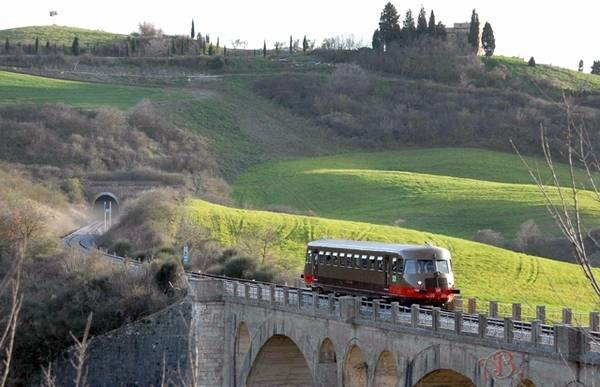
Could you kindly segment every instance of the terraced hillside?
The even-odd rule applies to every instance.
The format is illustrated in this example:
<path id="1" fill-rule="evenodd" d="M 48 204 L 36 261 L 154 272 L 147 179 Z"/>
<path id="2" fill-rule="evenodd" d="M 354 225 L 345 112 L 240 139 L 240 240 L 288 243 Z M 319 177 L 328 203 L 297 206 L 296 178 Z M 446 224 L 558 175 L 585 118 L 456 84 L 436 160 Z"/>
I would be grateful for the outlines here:
<path id="1" fill-rule="evenodd" d="M 350 239 L 424 244 L 427 240 L 452 251 L 458 284 L 465 296 L 475 296 L 480 300 L 498 300 L 504 303 L 522 302 L 528 313 L 533 314 L 535 305 L 549 305 L 555 319 L 561 306 L 566 305 L 583 312 L 598 306 L 591 302 L 594 298 L 579 267 L 574 265 L 526 255 L 455 238 L 396 227 L 267 212 L 236 209 L 220 206 L 197 200 L 190 200 L 184 206 L 183 213 L 195 222 L 210 230 L 212 237 L 227 245 L 234 245 L 245 235 L 260 235 L 266 229 L 275 230 L 279 238 L 274 250 L 281 259 L 273 264 L 283 266 L 291 275 L 300 273 L 307 241 L 326 237 Z"/>
<path id="2" fill-rule="evenodd" d="M 70 45 L 75 37 L 79 38 L 81 45 L 110 42 L 116 40 L 124 39 L 125 35 L 95 30 L 74 27 L 51 25 L 47 26 L 31 26 L 0 30 L 0 38 L 3 42 L 7 37 L 12 43 L 33 44 L 37 36 L 40 41 L 40 45 L 50 42 L 52 44 L 63 45 Z"/>
<path id="3" fill-rule="evenodd" d="M 516 155 L 477 149 L 450 148 L 446 149 L 421 149 L 375 153 L 354 153 L 317 158 L 297 160 L 257 166 L 240 176 L 235 183 L 235 198 L 239 204 L 264 208 L 275 205 L 286 205 L 302 211 L 312 211 L 321 216 L 331 218 L 362 221 L 379 224 L 395 224 L 409 228 L 446 234 L 469 239 L 479 230 L 489 228 L 512 236 L 526 220 L 533 219 L 547 232 L 556 232 L 537 187 L 533 186 L 527 171 Z M 591 194 L 583 194 L 581 205 L 586 219 L 596 223 L 600 219 L 600 209 Z M 560 165 L 561 181 L 568 181 L 568 169 Z M 528 159 L 532 165 L 538 165 L 540 160 Z M 582 172 L 578 171 L 581 181 L 585 180 Z"/>

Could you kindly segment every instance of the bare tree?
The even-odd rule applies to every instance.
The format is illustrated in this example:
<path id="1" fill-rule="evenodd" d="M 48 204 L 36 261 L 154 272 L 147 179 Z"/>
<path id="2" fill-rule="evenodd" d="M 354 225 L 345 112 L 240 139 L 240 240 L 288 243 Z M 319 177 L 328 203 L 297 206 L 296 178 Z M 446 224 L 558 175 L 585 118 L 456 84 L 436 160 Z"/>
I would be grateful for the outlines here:
<path id="1" fill-rule="evenodd" d="M 18 259 L 12 264 L 7 276 L 0 282 L 0 298 L 7 296 L 9 300 L 8 314 L 0 319 L 0 326 L 2 326 L 0 333 L 0 387 L 4 387 L 7 383 L 10 371 L 12 358 L 14 349 L 14 343 L 19 313 L 22 306 L 23 298 L 21 291 L 21 277 L 22 259 Z"/>
<path id="2" fill-rule="evenodd" d="M 45 216 L 37 207 L 33 201 L 26 199 L 18 200 L 4 201 L 0 202 L 0 240 L 5 241 L 13 251 L 12 251 L 19 260 L 25 255 L 29 241 L 38 236 L 45 230 Z"/>
<path id="3" fill-rule="evenodd" d="M 528 170 L 532 179 L 539 189 L 544 198 L 546 208 L 565 237 L 571 243 L 575 257 L 581 267 L 593 290 L 600 301 L 600 287 L 592 269 L 585 243 L 587 237 L 591 239 L 596 246 L 600 248 L 600 244 L 588 231 L 582 221 L 580 206 L 580 194 L 582 183 L 576 179 L 575 168 L 580 167 L 584 169 L 593 194 L 600 203 L 600 190 L 596 180 L 600 169 L 600 164 L 597 157 L 588 131 L 583 121 L 576 122 L 570 102 L 565 99 L 565 103 L 567 120 L 566 137 L 564 145 L 566 152 L 565 156 L 569 167 L 569 186 L 565 186 L 560 180 L 557 172 L 548 134 L 544 126 L 540 125 L 540 136 L 545 163 L 550 173 L 550 184 L 544 184 L 539 170 L 534 170 L 520 153 L 516 145 L 511 141 L 512 146 Z"/>
<path id="4" fill-rule="evenodd" d="M 71 333 L 71 336 L 75 343 L 75 358 L 70 361 L 75 370 L 74 387 L 83 387 L 87 385 L 86 381 L 87 377 L 87 369 L 85 365 L 89 343 L 89 335 L 92 319 L 92 313 L 90 313 L 87 320 L 83 336 L 81 340 Z"/>

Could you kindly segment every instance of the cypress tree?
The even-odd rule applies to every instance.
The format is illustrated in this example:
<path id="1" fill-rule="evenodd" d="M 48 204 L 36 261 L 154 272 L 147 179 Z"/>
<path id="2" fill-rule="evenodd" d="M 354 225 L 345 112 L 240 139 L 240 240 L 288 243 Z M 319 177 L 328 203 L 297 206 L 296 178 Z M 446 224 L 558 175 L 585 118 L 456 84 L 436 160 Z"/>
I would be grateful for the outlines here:
<path id="1" fill-rule="evenodd" d="M 10 43 L 8 37 L 7 37 L 5 41 L 5 47 L 4 45 L 5 50 L 5 54 L 6 53 L 8 54 L 10 50 Z"/>
<path id="2" fill-rule="evenodd" d="M 409 9 L 406 13 L 403 23 L 402 33 L 405 41 L 409 41 L 413 39 L 415 36 L 416 31 L 415 22 L 412 13 L 413 12 Z"/>
<path id="3" fill-rule="evenodd" d="M 223 49 L 223 56 L 227 56 L 227 49 L 226 44 Z"/>
<path id="4" fill-rule="evenodd" d="M 443 40 L 446 40 L 447 36 L 446 26 L 441 22 L 441 21 L 437 23 L 436 28 L 436 37 Z"/>
<path id="5" fill-rule="evenodd" d="M 579 70 L 579 72 L 583 72 L 584 70 L 584 62 L 582 58 L 579 62 L 578 72 Z"/>
<path id="6" fill-rule="evenodd" d="M 191 39 L 194 39 L 196 35 L 195 32 L 195 28 L 194 21 L 192 18 L 191 29 Z"/>
<path id="7" fill-rule="evenodd" d="M 267 56 L 267 51 L 266 40 L 264 40 L 263 47 L 263 58 L 266 58 Z"/>
<path id="8" fill-rule="evenodd" d="M 537 66 L 536 65 L 536 63 L 534 58 L 533 56 L 529 59 L 528 64 L 528 66 L 533 67 Z"/>
<path id="9" fill-rule="evenodd" d="M 220 37 L 217 37 L 217 41 L 216 46 L 217 50 L 219 49 L 220 45 Z"/>
<path id="10" fill-rule="evenodd" d="M 78 37 L 75 37 L 72 44 L 71 51 L 74 56 L 78 56 L 80 53 L 80 46 Z"/>
<path id="11" fill-rule="evenodd" d="M 37 37 L 36 36 L 34 48 L 34 53 L 37 54 L 38 54 L 39 50 L 39 38 Z"/>
<path id="12" fill-rule="evenodd" d="M 50 52 L 50 43 L 48 40 L 46 43 L 46 54 L 49 54 Z"/>
<path id="13" fill-rule="evenodd" d="M 433 9 L 430 14 L 428 26 L 428 33 L 432 36 L 436 36 L 436 22 L 435 17 Z"/>
<path id="14" fill-rule="evenodd" d="M 380 16 L 379 29 L 377 30 L 380 44 L 378 45 L 382 50 L 384 46 L 388 46 L 394 41 L 398 40 L 400 32 L 399 20 L 399 16 L 395 7 L 390 1 L 384 7 Z"/>
<path id="15" fill-rule="evenodd" d="M 171 49 L 170 54 L 172 55 L 176 55 L 176 44 L 174 39 L 171 39 Z"/>
<path id="16" fill-rule="evenodd" d="M 600 75 L 600 61 L 595 60 L 593 63 L 591 70 L 591 74 L 598 75 Z"/>
<path id="17" fill-rule="evenodd" d="M 214 47 L 212 43 L 211 42 L 208 48 L 208 55 L 210 56 L 214 55 L 215 51 Z"/>
<path id="18" fill-rule="evenodd" d="M 303 39 L 302 48 L 305 54 L 308 49 L 308 42 L 306 36 L 306 34 Z"/>
<path id="19" fill-rule="evenodd" d="M 293 42 L 292 35 L 290 35 L 289 44 L 289 53 L 292 54 L 293 54 Z"/>
<path id="20" fill-rule="evenodd" d="M 426 16 L 426 12 L 424 8 L 425 7 L 421 7 L 418 17 L 417 22 L 417 35 L 421 36 L 427 33 L 428 29 L 428 26 Z"/>
<path id="21" fill-rule="evenodd" d="M 469 33 L 468 38 L 468 42 L 476 53 L 479 49 L 479 33 L 480 25 L 477 13 L 475 9 L 472 12 Z"/>
<path id="22" fill-rule="evenodd" d="M 380 31 L 379 29 L 376 29 L 373 34 L 372 41 L 372 46 L 373 50 L 381 51 L 383 48 L 383 43 Z"/>
<path id="23" fill-rule="evenodd" d="M 486 56 L 492 56 L 494 52 L 495 48 L 495 40 L 493 30 L 489 22 L 486 22 L 482 34 L 482 45 L 485 52 Z"/>

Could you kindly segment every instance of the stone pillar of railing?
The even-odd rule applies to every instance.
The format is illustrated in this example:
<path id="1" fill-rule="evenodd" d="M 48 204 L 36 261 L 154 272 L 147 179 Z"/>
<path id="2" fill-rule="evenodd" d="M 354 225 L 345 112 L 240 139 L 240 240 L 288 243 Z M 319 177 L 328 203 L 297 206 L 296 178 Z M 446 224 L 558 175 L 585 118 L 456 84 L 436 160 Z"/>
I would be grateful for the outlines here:
<path id="1" fill-rule="evenodd" d="M 489 304 L 489 317 L 494 318 L 498 318 L 498 302 L 496 301 L 490 301 Z"/>
<path id="2" fill-rule="evenodd" d="M 567 325 L 571 325 L 572 323 L 572 312 L 570 308 L 563 308 L 562 313 L 562 323 Z"/>
<path id="3" fill-rule="evenodd" d="M 589 351 L 589 343 L 586 339 L 586 336 L 583 329 L 565 325 L 554 325 L 554 343 L 556 352 L 564 356 L 574 355 L 578 355 Z"/>
<path id="4" fill-rule="evenodd" d="M 541 330 L 541 324 L 542 324 L 540 320 L 533 320 L 531 323 L 531 344 L 534 346 L 538 346 L 540 342 Z"/>
<path id="5" fill-rule="evenodd" d="M 468 309 L 467 313 L 470 314 L 476 314 L 477 310 L 476 299 L 474 298 L 469 298 L 468 301 Z"/>
<path id="6" fill-rule="evenodd" d="M 462 333 L 463 319 L 463 312 L 461 311 L 456 311 L 454 314 L 454 330 L 457 335 L 459 335 Z"/>
<path id="7" fill-rule="evenodd" d="M 250 291 L 248 283 L 243 283 L 244 293 L 244 298 L 246 303 L 248 303 L 250 300 Z"/>
<path id="8" fill-rule="evenodd" d="M 338 299 L 339 305 L 340 320 L 344 322 L 350 323 L 354 322 L 358 314 L 357 304 L 355 297 L 347 296 L 343 296 Z"/>
<path id="9" fill-rule="evenodd" d="M 521 304 L 517 303 L 513 303 L 512 306 L 512 317 L 514 321 L 522 321 Z"/>
<path id="10" fill-rule="evenodd" d="M 334 315 L 335 311 L 335 297 L 333 294 L 329 294 L 328 297 L 328 310 L 330 315 Z"/>
<path id="11" fill-rule="evenodd" d="M 419 318 L 420 312 L 419 305 L 415 304 L 414 303 L 411 307 L 411 326 L 416 328 L 419 324 Z"/>
<path id="12" fill-rule="evenodd" d="M 223 281 L 218 279 L 201 279 L 197 280 L 190 281 L 190 295 L 192 299 L 196 302 L 219 302 L 223 301 L 223 297 L 225 293 L 225 290 Z"/>
<path id="13" fill-rule="evenodd" d="M 313 315 L 317 315 L 319 307 L 319 297 L 318 293 L 312 293 Z"/>
<path id="14" fill-rule="evenodd" d="M 238 282 L 236 281 L 235 280 L 232 284 L 233 293 L 233 297 L 236 298 L 238 297 Z"/>
<path id="15" fill-rule="evenodd" d="M 481 337 L 485 337 L 487 333 L 487 325 L 488 319 L 486 314 L 479 314 L 478 317 L 478 335 Z"/>
<path id="16" fill-rule="evenodd" d="M 304 301 L 303 296 L 302 290 L 298 288 L 296 288 L 297 298 L 297 308 L 298 310 L 302 310 Z"/>
<path id="17" fill-rule="evenodd" d="M 504 341 L 507 343 L 512 343 L 514 338 L 514 326 L 513 319 L 511 318 L 505 317 L 504 320 Z"/>
<path id="18" fill-rule="evenodd" d="M 373 320 L 378 321 L 380 318 L 380 301 L 378 300 L 374 300 L 372 304 L 372 309 L 373 315 L 372 313 Z"/>
<path id="19" fill-rule="evenodd" d="M 545 306 L 541 305 L 543 306 L 536 306 L 536 320 L 539 320 L 543 325 L 546 321 L 546 311 Z"/>
<path id="20" fill-rule="evenodd" d="M 590 331 L 596 332 L 600 332 L 600 316 L 599 312 L 590 312 L 589 317 L 589 327 Z"/>
<path id="21" fill-rule="evenodd" d="M 257 297 L 257 301 L 259 304 L 262 300 L 263 299 L 262 288 L 258 283 L 256 286 Z"/>
<path id="22" fill-rule="evenodd" d="M 289 304 L 289 289 L 288 287 L 284 287 L 282 290 L 283 301 L 283 305 L 286 306 L 290 305 Z"/>
<path id="23" fill-rule="evenodd" d="M 463 309 L 463 300 L 461 296 L 460 295 L 456 295 L 453 301 L 453 305 L 452 310 L 457 311 L 462 311 Z"/>
<path id="24" fill-rule="evenodd" d="M 271 286 L 270 284 L 270 294 L 269 301 L 271 305 L 274 305 L 276 302 L 276 287 L 273 283 Z"/>
<path id="25" fill-rule="evenodd" d="M 432 328 L 434 331 L 438 331 L 440 328 L 440 321 L 441 309 L 438 307 L 434 307 L 432 311 Z"/>
<path id="26" fill-rule="evenodd" d="M 399 320 L 400 315 L 399 304 L 398 302 L 392 302 L 391 305 L 391 322 L 393 323 L 397 323 Z"/>

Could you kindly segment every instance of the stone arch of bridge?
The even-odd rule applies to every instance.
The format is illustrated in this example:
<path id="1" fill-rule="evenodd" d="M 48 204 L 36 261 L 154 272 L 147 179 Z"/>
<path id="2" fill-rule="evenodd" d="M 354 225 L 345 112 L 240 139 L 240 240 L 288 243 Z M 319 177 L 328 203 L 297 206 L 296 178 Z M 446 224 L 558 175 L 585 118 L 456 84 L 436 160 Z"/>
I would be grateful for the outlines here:
<path id="1" fill-rule="evenodd" d="M 378 359 L 375 367 L 374 382 L 374 386 L 389 387 L 394 387 L 398 385 L 400 381 L 399 373 L 398 368 L 395 357 L 391 352 L 386 350 L 381 353 Z"/>
<path id="2" fill-rule="evenodd" d="M 335 386 L 338 382 L 338 368 L 337 355 L 334 344 L 330 338 L 325 338 L 321 343 L 318 355 L 318 363 L 316 369 L 316 375 L 317 385 L 325 387 L 328 386 Z"/>
<path id="3" fill-rule="evenodd" d="M 536 386 L 532 381 L 528 379 L 524 379 L 519 383 L 517 387 L 536 387 Z"/>
<path id="4" fill-rule="evenodd" d="M 258 325 L 248 323 L 247 326 L 251 342 L 247 357 L 241 367 L 238 380 L 241 385 L 248 385 L 249 378 L 252 371 L 257 364 L 257 360 L 262 350 L 267 344 L 271 338 L 276 337 L 281 338 L 282 336 L 290 339 L 298 349 L 308 365 L 309 373 L 311 380 L 311 386 L 314 378 L 316 361 L 315 357 L 318 356 L 319 342 L 313 342 L 317 339 L 306 335 L 306 330 L 302 327 L 298 327 L 293 324 L 286 324 L 285 321 L 276 318 L 272 318 L 264 321 Z"/>
<path id="5" fill-rule="evenodd" d="M 435 344 L 426 348 L 414 356 L 410 363 L 411 371 L 411 385 L 416 385 L 426 379 L 427 375 L 431 379 L 439 375 L 438 371 L 451 377 L 456 374 L 463 377 L 472 384 L 464 384 L 464 386 L 473 386 L 478 383 L 479 371 L 479 359 L 474 355 L 462 347 L 454 345 Z M 424 386 L 434 386 L 437 384 L 421 384 Z M 456 386 L 463 386 L 461 383 Z"/>
<path id="6" fill-rule="evenodd" d="M 365 355 L 358 342 L 354 341 L 348 347 L 342 369 L 343 373 L 342 375 L 343 387 L 368 387 L 368 364 Z"/>
<path id="7" fill-rule="evenodd" d="M 429 373 L 415 383 L 415 387 L 476 387 L 472 380 L 462 374 L 452 370 L 446 369 L 440 369 Z"/>
<path id="8" fill-rule="evenodd" d="M 302 387 L 314 386 L 313 376 L 306 359 L 298 346 L 290 337 L 283 335 L 272 335 L 261 348 L 254 360 L 245 384 L 248 387 L 262 387 L 279 386 Z"/>
<path id="9" fill-rule="evenodd" d="M 251 340 L 250 333 L 248 327 L 245 322 L 241 322 L 238 327 L 236 332 L 235 339 L 235 356 L 236 372 L 239 376 L 240 370 L 244 365 L 249 351 L 251 346 Z"/>

